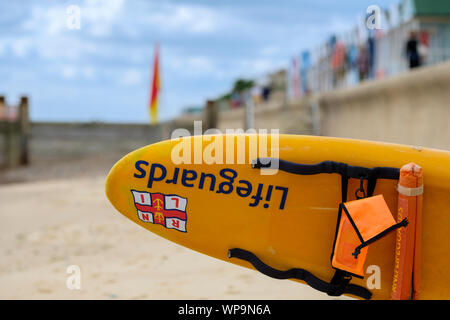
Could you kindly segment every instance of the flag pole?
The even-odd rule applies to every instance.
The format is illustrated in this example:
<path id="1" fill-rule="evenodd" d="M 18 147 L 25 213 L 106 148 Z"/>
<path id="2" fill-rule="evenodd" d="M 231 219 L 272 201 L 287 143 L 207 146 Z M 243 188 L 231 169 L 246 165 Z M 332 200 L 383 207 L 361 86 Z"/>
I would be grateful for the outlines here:
<path id="1" fill-rule="evenodd" d="M 156 41 L 154 51 L 153 72 L 152 76 L 151 87 L 150 100 L 149 104 L 150 124 L 154 124 L 158 123 L 157 114 L 158 116 L 158 100 L 160 88 L 159 62 L 159 45 Z"/>

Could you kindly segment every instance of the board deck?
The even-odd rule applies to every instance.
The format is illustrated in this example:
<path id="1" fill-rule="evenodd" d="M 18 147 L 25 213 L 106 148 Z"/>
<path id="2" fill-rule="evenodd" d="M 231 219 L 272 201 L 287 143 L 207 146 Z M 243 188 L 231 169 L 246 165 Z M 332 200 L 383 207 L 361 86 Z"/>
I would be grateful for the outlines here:
<path id="1" fill-rule="evenodd" d="M 216 258 L 245 267 L 253 268 L 247 261 L 227 257 L 228 250 L 236 247 L 251 251 L 267 264 L 278 269 L 302 268 L 329 282 L 334 272 L 330 260 L 341 193 L 340 175 L 336 174 L 296 175 L 281 171 L 271 175 L 261 175 L 260 169 L 253 169 L 249 161 L 254 156 L 249 145 L 256 140 L 263 143 L 259 135 L 240 135 L 224 137 L 218 136 L 197 136 L 165 141 L 147 146 L 130 153 L 116 163 L 109 173 L 106 184 L 107 197 L 118 211 L 134 222 L 154 233 L 176 243 Z M 450 194 L 450 152 L 402 145 L 348 139 L 291 135 L 280 135 L 278 146 L 272 147 L 270 136 L 266 143 L 269 147 L 267 157 L 277 153 L 280 159 L 303 164 L 313 164 L 328 160 L 369 168 L 382 166 L 399 168 L 406 163 L 414 162 L 421 166 L 424 171 L 422 269 L 422 288 L 421 299 L 450 299 Z M 380 289 L 371 289 L 374 299 L 390 299 L 394 265 L 395 231 L 370 246 L 364 270 L 371 266 L 378 266 L 381 278 Z M 223 164 L 194 164 L 197 153 L 183 154 L 191 163 L 174 164 L 172 154 L 181 144 L 216 156 L 223 150 Z M 378 180 L 374 194 L 382 194 L 395 218 L 397 209 L 397 180 Z M 359 180 L 349 179 L 348 200 L 355 199 L 354 192 L 359 186 Z M 240 150 L 238 141 L 245 141 L 245 163 L 237 164 Z M 369 274 L 363 279 L 353 279 L 352 283 L 367 287 L 367 279 L 373 269 L 369 268 Z"/>

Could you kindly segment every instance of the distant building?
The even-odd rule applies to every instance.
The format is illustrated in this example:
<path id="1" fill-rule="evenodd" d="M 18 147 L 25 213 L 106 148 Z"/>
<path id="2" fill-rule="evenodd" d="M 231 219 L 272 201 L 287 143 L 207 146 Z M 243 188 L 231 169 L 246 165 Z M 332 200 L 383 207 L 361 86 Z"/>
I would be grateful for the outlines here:
<path id="1" fill-rule="evenodd" d="M 279 90 L 282 91 L 286 90 L 286 82 L 287 72 L 284 68 L 275 72 L 269 74 L 268 76 L 270 80 L 270 86 L 272 90 L 277 91 Z"/>
<path id="2" fill-rule="evenodd" d="M 343 34 L 333 34 L 320 46 L 302 53 L 300 65 L 296 70 L 290 70 L 290 74 L 300 73 L 302 81 L 302 86 L 307 88 L 308 92 L 325 92 L 339 88 L 354 86 L 365 80 L 372 79 L 377 79 L 398 74 L 409 69 L 409 64 L 406 47 L 408 40 L 412 38 L 412 32 L 417 40 L 417 48 L 421 65 L 431 65 L 450 59 L 450 0 L 402 0 L 401 2 L 387 9 L 381 9 L 379 13 L 374 11 L 369 13 L 356 23 L 354 28 Z M 368 17 L 380 19 L 379 29 L 367 27 Z M 292 79 L 296 78 L 290 75 L 288 87 L 299 86 Z M 307 59 L 302 58 L 307 55 Z"/>
<path id="3" fill-rule="evenodd" d="M 382 29 L 376 32 L 375 39 L 375 75 L 378 77 L 393 75 L 408 69 L 406 54 L 406 43 L 411 32 L 417 33 L 424 65 L 430 65 L 450 59 L 450 0 L 403 0 L 397 7 L 393 8 L 390 11 L 384 10 Z"/>

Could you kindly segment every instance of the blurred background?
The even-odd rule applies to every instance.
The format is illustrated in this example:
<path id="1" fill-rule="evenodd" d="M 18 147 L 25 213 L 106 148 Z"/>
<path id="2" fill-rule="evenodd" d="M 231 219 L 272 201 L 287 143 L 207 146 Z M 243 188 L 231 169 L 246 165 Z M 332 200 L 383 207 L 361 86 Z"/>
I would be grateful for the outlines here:
<path id="1" fill-rule="evenodd" d="M 0 220 L 0 298 L 87 298 L 114 299 L 189 298 L 306 299 L 327 297 L 291 282 L 281 282 L 212 259 L 164 241 L 134 225 L 116 213 L 103 194 L 104 180 L 111 166 L 125 154 L 137 148 L 168 138 L 175 128 L 192 129 L 194 120 L 203 120 L 203 129 L 279 129 L 281 133 L 322 135 L 375 140 L 450 150 L 450 107 L 450 2 L 446 0 L 348 0 L 342 1 L 314 0 L 284 1 L 282 5 L 273 1 L 209 1 L 205 0 L 167 1 L 120 0 L 24 1 L 16 2 L 0 0 Z M 81 266 L 82 290 L 68 290 L 66 268 L 71 265 Z"/>

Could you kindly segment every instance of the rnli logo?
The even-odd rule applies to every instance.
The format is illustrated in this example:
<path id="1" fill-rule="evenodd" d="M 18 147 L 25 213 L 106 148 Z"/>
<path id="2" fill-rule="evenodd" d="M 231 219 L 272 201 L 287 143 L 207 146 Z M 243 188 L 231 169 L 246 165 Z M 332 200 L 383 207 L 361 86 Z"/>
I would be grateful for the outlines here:
<path id="1" fill-rule="evenodd" d="M 183 232 L 187 232 L 186 228 L 187 216 L 186 211 L 187 199 L 176 195 L 165 195 L 161 193 L 153 193 L 131 190 L 138 216 L 141 221 L 161 225 L 168 229 L 174 229 Z"/>

